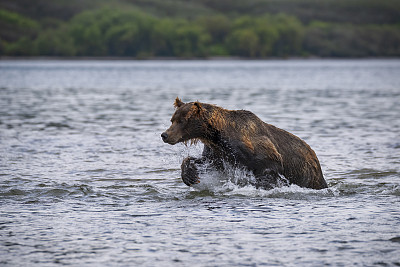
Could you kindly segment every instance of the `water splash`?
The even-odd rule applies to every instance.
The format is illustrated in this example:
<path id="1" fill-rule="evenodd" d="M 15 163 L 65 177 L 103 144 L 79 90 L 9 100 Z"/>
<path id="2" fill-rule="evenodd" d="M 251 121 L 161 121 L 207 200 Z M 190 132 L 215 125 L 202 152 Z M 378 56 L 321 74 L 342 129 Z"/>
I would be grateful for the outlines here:
<path id="1" fill-rule="evenodd" d="M 330 197 L 339 196 L 339 191 L 335 188 L 330 188 L 318 190 L 300 187 L 296 185 L 288 185 L 287 179 L 283 176 L 279 177 L 281 178 L 276 186 L 270 189 L 258 188 L 256 185 L 256 178 L 251 172 L 243 168 L 238 168 L 225 164 L 225 170 L 221 172 L 210 168 L 210 164 L 207 164 L 199 170 L 200 183 L 192 186 L 192 190 L 203 193 L 203 194 L 208 192 L 210 195 L 231 196 L 262 197 L 293 199 L 308 199 L 316 197 Z"/>

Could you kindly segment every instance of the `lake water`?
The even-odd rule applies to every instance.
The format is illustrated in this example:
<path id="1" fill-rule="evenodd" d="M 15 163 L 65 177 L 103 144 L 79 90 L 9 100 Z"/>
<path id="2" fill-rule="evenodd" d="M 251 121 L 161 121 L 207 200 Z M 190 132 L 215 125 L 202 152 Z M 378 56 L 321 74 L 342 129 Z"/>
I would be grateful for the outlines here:
<path id="1" fill-rule="evenodd" d="M 86 266 L 400 266 L 400 60 L 294 60 L 248 61 L 14 61 L 2 60 L 0 64 L 0 266 L 48 266 L 63 265 Z M 172 105 L 176 95 L 184 100 L 211 103 L 230 109 L 245 109 L 254 112 L 263 120 L 293 133 L 307 141 L 318 155 L 329 189 L 319 190 L 304 189 L 294 186 L 265 190 L 235 185 L 234 180 L 248 178 L 245 173 L 234 169 L 225 177 L 212 173 L 203 174 L 198 188 L 188 188 L 180 179 L 180 163 L 187 155 L 200 155 L 202 146 L 166 145 L 159 136 L 169 125 L 174 109 Z"/>

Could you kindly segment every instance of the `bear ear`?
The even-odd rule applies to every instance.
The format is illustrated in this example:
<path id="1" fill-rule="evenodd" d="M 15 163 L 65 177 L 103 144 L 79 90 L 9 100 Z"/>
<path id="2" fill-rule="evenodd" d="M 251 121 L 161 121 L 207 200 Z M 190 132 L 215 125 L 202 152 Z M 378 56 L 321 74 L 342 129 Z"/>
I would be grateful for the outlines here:
<path id="1" fill-rule="evenodd" d="M 198 101 L 197 101 L 193 103 L 192 109 L 196 110 L 195 111 L 195 113 L 200 114 L 202 111 L 202 104 Z"/>
<path id="2" fill-rule="evenodd" d="M 191 102 L 193 103 L 185 117 L 187 119 L 191 118 L 193 116 L 198 117 L 202 116 L 203 112 L 202 104 L 200 102 L 196 101 L 197 102 Z"/>
<path id="3" fill-rule="evenodd" d="M 181 106 L 185 104 L 177 97 L 176 98 L 174 103 L 174 107 L 177 108 L 181 107 Z"/>

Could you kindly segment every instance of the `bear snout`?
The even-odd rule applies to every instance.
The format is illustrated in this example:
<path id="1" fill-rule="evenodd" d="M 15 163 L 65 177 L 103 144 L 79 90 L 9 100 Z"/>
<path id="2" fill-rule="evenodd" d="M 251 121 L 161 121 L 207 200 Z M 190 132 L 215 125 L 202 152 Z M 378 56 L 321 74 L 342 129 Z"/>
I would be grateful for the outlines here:
<path id="1" fill-rule="evenodd" d="M 166 130 L 168 131 L 162 133 L 161 135 L 162 141 L 171 145 L 174 145 L 182 141 L 182 138 L 178 136 L 173 133 L 167 133 L 170 131 Z"/>
<path id="2" fill-rule="evenodd" d="M 161 135 L 162 140 L 165 142 L 167 142 L 168 136 L 169 135 L 165 132 L 164 131 Z"/>

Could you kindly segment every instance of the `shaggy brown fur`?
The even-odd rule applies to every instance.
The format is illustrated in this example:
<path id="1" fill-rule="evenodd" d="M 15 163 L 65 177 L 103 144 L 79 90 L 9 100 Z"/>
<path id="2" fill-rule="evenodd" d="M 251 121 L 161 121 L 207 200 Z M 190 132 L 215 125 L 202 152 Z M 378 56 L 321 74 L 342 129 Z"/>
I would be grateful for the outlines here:
<path id="1" fill-rule="evenodd" d="M 318 159 L 314 151 L 301 139 L 290 133 L 264 122 L 251 112 L 243 110 L 227 110 L 217 106 L 198 102 L 184 103 L 177 97 L 174 103 L 176 110 L 171 119 L 172 124 L 170 128 L 162 134 L 163 141 L 173 145 L 180 142 L 187 143 L 196 143 L 200 140 L 204 145 L 203 157 L 198 159 L 190 157 L 185 159 L 182 164 L 182 180 L 189 186 L 199 181 L 197 168 L 207 160 L 212 161 L 216 168 L 224 167 L 223 161 L 228 162 L 235 166 L 244 167 L 255 174 L 257 187 L 270 188 L 276 185 L 282 174 L 289 182 L 304 187 L 316 189 L 326 188 L 327 184 L 324 179 Z"/>

